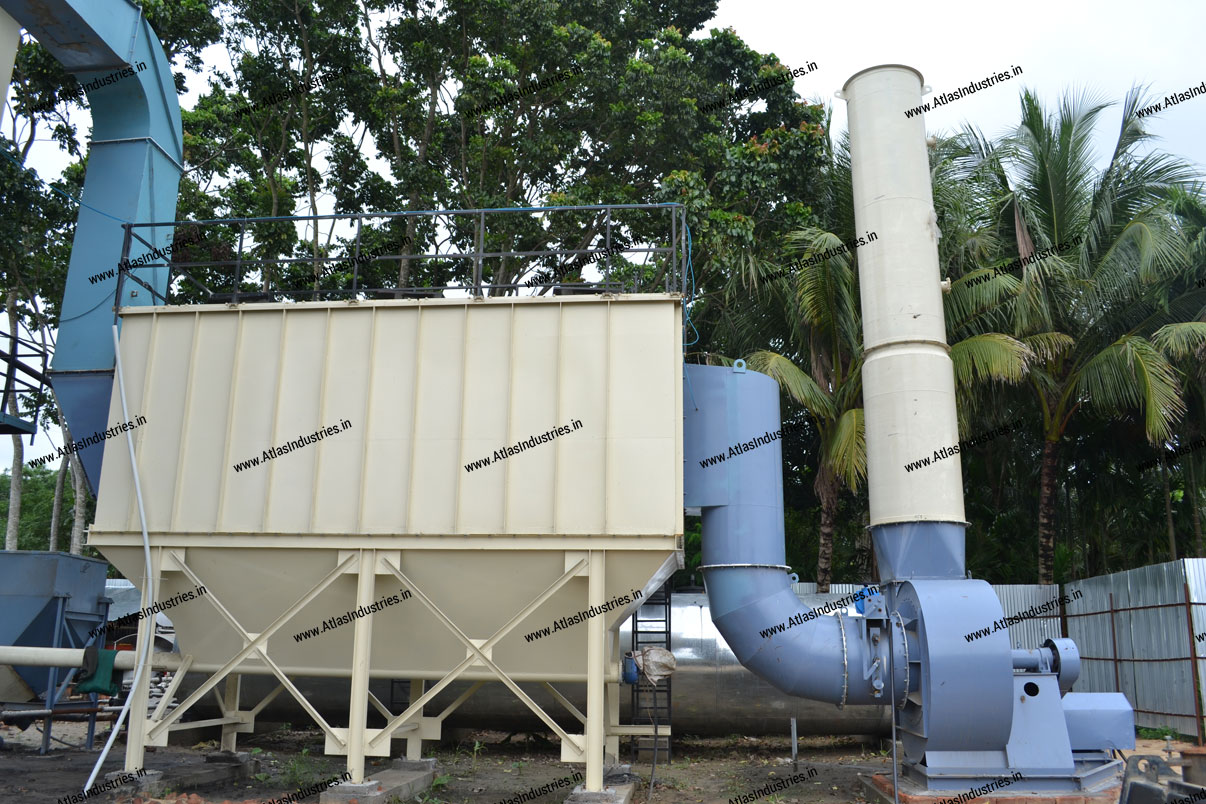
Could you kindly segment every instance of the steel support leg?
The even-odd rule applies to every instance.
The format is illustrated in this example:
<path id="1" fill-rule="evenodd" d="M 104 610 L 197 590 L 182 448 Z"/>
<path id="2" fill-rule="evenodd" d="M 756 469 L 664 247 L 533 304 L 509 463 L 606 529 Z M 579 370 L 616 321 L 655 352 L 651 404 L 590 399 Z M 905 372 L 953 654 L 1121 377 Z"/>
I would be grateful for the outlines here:
<path id="1" fill-rule="evenodd" d="M 422 739 L 417 729 L 412 736 L 406 737 L 406 756 L 408 760 L 418 760 L 422 758 Z M 417 701 L 424 694 L 424 679 L 412 679 L 409 683 L 409 701 Z M 416 722 L 422 718 L 422 707 L 420 707 L 417 714 Z"/>
<path id="2" fill-rule="evenodd" d="M 66 627 L 65 618 L 66 597 L 58 596 L 55 601 L 56 609 L 53 623 L 52 648 L 58 648 L 62 646 L 62 637 Z M 45 698 L 46 708 L 53 712 L 57 700 L 58 672 L 58 667 L 51 667 L 48 672 Z M 53 719 L 53 714 L 45 716 L 43 727 L 42 740 L 39 754 L 44 755 L 49 752 Z"/>
<path id="3" fill-rule="evenodd" d="M 354 639 L 351 672 L 351 690 L 349 710 L 347 769 L 353 783 L 364 782 L 364 766 L 368 704 L 368 695 L 372 634 L 372 616 L 362 616 L 354 622 Z M 372 605 L 375 592 L 376 550 L 361 550 L 359 559 L 356 604 L 366 609 Z"/>
<path id="4" fill-rule="evenodd" d="M 586 792 L 601 792 L 603 788 L 603 766 L 604 736 L 607 714 L 604 703 L 606 636 L 604 616 L 600 615 L 588 619 L 587 626 L 587 720 L 585 730 L 585 749 L 586 765 L 585 788 Z M 592 550 L 589 557 L 587 606 L 602 606 L 605 601 L 605 552 Z"/>
<path id="5" fill-rule="evenodd" d="M 128 773 L 144 768 L 145 748 L 148 734 L 149 694 L 152 672 L 149 661 L 136 687 L 132 687 L 130 710 L 128 715 L 127 745 L 124 768 Z M 151 548 L 152 577 L 142 579 L 141 611 L 151 607 L 156 599 L 160 587 L 159 580 L 162 576 L 163 548 Z M 153 650 L 154 642 L 155 614 L 142 618 L 139 622 L 135 647 L 136 656 L 142 656 L 142 646 L 147 645 Z"/>
<path id="6" fill-rule="evenodd" d="M 241 675 L 232 673 L 225 678 L 223 705 L 223 716 L 229 716 L 237 713 L 240 705 Z M 222 725 L 221 744 L 221 750 L 232 752 L 236 750 L 238 724 L 227 723 Z"/>
<path id="7" fill-rule="evenodd" d="M 612 764 L 617 763 L 619 758 L 619 736 L 611 734 L 611 727 L 619 725 L 620 699 L 620 686 L 618 682 L 605 684 L 605 696 L 608 727 L 607 731 L 608 735 L 605 740 L 605 756 L 609 757 Z M 609 667 L 620 662 L 622 655 L 619 628 L 617 627 L 610 635 L 608 642 L 609 646 L 609 653 L 606 666 Z"/>

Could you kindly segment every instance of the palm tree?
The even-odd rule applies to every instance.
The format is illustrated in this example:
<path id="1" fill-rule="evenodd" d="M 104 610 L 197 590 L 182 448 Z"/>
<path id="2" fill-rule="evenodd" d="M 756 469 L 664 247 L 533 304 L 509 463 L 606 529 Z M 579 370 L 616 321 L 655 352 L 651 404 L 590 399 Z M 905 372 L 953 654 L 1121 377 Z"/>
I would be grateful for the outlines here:
<path id="1" fill-rule="evenodd" d="M 997 190 L 991 208 L 1003 241 L 1013 246 L 999 253 L 998 266 L 1065 244 L 1076 244 L 1042 257 L 1021 268 L 1020 277 L 1000 275 L 983 286 L 1006 290 L 1012 298 L 998 309 L 1010 315 L 1012 333 L 1036 355 L 1026 380 L 1042 416 L 1043 445 L 1039 489 L 1038 530 L 1038 582 L 1053 582 L 1056 489 L 1061 443 L 1072 419 L 1085 410 L 1113 418 L 1139 410 L 1148 441 L 1159 444 L 1169 437 L 1172 424 L 1184 411 L 1177 373 L 1152 336 L 1162 326 L 1187 321 L 1195 304 L 1188 294 L 1169 294 L 1186 260 L 1186 243 L 1166 207 L 1172 190 L 1189 185 L 1194 175 L 1189 165 L 1168 155 L 1138 153 L 1150 138 L 1135 112 L 1145 104 L 1139 89 L 1131 89 L 1124 102 L 1122 124 L 1107 165 L 1096 170 L 1090 140 L 1097 117 L 1109 105 L 1084 94 L 1068 94 L 1050 115 L 1029 90 L 1021 94 L 1021 124 L 995 148 L 979 137 L 965 137 L 965 144 L 980 155 L 975 170 L 994 173 Z"/>

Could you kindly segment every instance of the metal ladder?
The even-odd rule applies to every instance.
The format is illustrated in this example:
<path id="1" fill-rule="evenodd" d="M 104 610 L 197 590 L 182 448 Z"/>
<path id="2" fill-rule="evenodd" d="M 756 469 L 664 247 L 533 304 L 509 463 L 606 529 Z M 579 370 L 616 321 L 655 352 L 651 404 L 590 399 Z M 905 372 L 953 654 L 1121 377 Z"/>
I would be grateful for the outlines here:
<path id="1" fill-rule="evenodd" d="M 656 722 L 660 733 L 656 739 L 658 762 L 669 762 L 671 758 L 671 744 L 669 735 L 671 722 L 671 678 L 666 678 L 654 686 L 641 673 L 636 684 L 631 686 L 631 717 L 633 724 L 642 725 Z M 633 615 L 631 632 L 633 652 L 646 647 L 660 647 L 671 651 L 671 592 L 668 581 L 647 597 L 642 605 Z M 633 761 L 646 763 L 652 759 L 655 739 L 652 735 L 633 738 Z"/>

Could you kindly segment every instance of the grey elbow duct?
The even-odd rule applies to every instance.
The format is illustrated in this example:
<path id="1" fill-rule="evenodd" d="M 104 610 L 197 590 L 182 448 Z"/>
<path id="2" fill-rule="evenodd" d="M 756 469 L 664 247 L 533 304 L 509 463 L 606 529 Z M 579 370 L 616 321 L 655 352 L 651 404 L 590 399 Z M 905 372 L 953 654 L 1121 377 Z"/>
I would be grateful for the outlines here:
<path id="1" fill-rule="evenodd" d="M 793 591 L 785 564 L 779 389 L 770 377 L 748 370 L 740 360 L 734 367 L 685 366 L 685 451 L 684 490 L 687 509 L 699 508 L 702 519 L 702 564 L 713 621 L 742 665 L 787 694 L 838 704 L 888 704 L 892 687 L 887 667 L 897 667 L 896 702 L 904 700 L 907 670 L 904 639 L 888 640 L 886 630 L 890 626 L 880 594 L 869 595 L 863 603 L 867 616 L 824 615 L 802 604 Z M 897 662 L 888 661 L 889 642 L 896 647 Z"/>

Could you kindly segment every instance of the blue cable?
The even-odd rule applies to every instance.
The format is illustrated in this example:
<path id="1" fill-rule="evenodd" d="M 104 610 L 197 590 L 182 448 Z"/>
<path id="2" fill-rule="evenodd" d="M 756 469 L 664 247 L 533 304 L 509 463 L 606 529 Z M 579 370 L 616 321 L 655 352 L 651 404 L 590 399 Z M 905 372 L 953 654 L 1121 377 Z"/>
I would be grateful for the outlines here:
<path id="1" fill-rule="evenodd" d="M 74 202 L 95 212 L 120 223 L 133 223 L 131 221 L 116 217 L 108 213 L 98 209 L 64 192 L 42 180 L 31 168 L 27 168 L 10 155 L 6 149 L 0 149 L 0 155 L 7 159 L 20 169 L 32 175 L 38 183 L 44 186 L 50 190 Z"/>
<path id="2" fill-rule="evenodd" d="M 694 345 L 699 342 L 700 336 L 697 329 L 691 320 L 690 315 L 689 305 L 693 302 L 695 290 L 695 282 L 693 273 L 692 252 L 692 240 L 689 226 L 684 219 L 684 226 L 686 230 L 688 247 L 687 262 L 687 273 L 690 284 L 690 289 L 687 300 L 684 305 L 684 319 L 685 323 L 695 334 L 695 339 L 689 342 L 684 342 L 684 354 L 687 347 Z"/>

